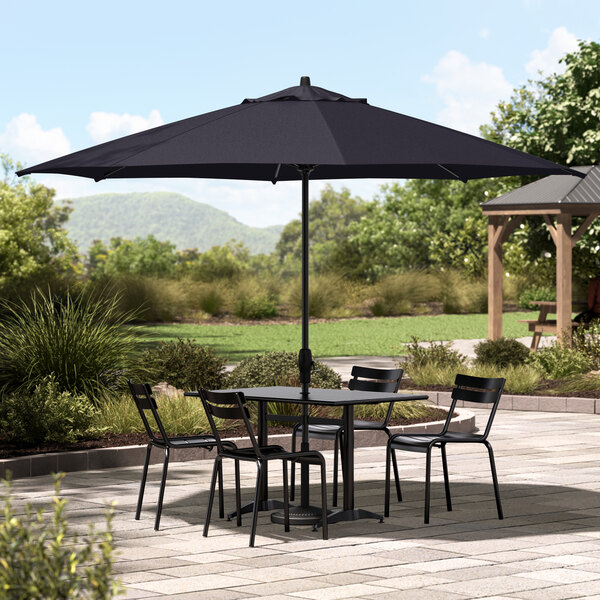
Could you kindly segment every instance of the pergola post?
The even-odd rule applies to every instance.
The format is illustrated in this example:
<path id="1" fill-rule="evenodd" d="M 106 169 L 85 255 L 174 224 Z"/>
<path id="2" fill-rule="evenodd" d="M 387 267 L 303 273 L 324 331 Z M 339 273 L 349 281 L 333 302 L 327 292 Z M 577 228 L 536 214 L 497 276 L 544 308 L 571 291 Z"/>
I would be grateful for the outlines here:
<path id="1" fill-rule="evenodd" d="M 572 240 L 571 236 L 572 224 L 572 218 L 571 214 L 562 213 L 557 215 L 556 226 L 556 273 L 557 295 L 557 336 L 564 343 L 570 346 L 572 339 L 571 330 L 572 314 Z"/>
<path id="2" fill-rule="evenodd" d="M 502 230 L 509 218 L 495 215 L 490 215 L 488 226 L 488 337 L 491 339 L 498 339 L 502 337 L 502 282 L 503 269 L 502 260 Z"/>

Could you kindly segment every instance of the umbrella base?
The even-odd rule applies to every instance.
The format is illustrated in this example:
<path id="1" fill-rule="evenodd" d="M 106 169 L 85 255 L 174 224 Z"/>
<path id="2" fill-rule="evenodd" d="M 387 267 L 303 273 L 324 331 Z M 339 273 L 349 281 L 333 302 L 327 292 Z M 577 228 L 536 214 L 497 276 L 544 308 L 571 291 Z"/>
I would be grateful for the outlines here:
<path id="1" fill-rule="evenodd" d="M 319 507 L 311 506 L 305 507 L 298 506 L 294 507 L 290 507 L 289 516 L 290 525 L 314 525 L 322 520 L 322 509 Z M 282 510 L 271 514 L 271 522 L 279 524 L 285 524 L 284 513 Z"/>

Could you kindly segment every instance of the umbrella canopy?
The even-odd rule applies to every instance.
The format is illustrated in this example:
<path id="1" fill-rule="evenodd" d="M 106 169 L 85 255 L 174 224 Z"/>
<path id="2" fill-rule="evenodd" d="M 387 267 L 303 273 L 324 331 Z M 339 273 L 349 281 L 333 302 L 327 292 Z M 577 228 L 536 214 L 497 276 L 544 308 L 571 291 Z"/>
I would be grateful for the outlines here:
<path id="1" fill-rule="evenodd" d="M 467 179 L 515 175 L 581 174 L 546 160 L 454 130 L 370 105 L 362 98 L 352 98 L 311 85 L 308 77 L 302 77 L 301 84 L 257 99 L 246 99 L 240 104 L 121 138 L 19 171 L 19 176 L 35 173 L 58 173 L 92 178 L 96 180 L 126 178 L 173 177 L 211 178 L 272 181 L 302 180 L 302 349 L 299 356 L 300 376 L 304 393 L 308 393 L 312 360 L 308 342 L 308 179 L 387 178 Z"/>

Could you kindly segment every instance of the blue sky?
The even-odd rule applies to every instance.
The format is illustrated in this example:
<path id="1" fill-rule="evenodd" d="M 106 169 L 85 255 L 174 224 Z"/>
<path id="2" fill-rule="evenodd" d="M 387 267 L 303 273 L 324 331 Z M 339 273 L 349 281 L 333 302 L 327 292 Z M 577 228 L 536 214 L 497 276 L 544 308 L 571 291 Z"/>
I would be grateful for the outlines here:
<path id="1" fill-rule="evenodd" d="M 14 159 L 30 165 L 146 128 L 207 112 L 297 84 L 301 75 L 310 75 L 312 83 L 351 96 L 366 97 L 371 104 L 475 134 L 499 100 L 508 99 L 513 88 L 535 77 L 539 68 L 547 74 L 558 69 L 557 57 L 575 48 L 577 39 L 600 41 L 600 15 L 597 0 L 420 1 L 416 2 L 372 0 L 368 2 L 327 0 L 294 2 L 259 1 L 162 1 L 106 0 L 101 3 L 34 0 L 25 4 L 0 1 L 2 73 L 0 80 L 0 152 L 8 152 Z M 295 182 L 278 184 L 205 180 L 143 180 L 95 182 L 67 176 L 40 176 L 36 179 L 55 188 L 59 198 L 118 191 L 174 190 L 227 211 L 241 221 L 258 227 L 286 222 L 299 213 L 299 186 Z M 373 197 L 382 181 L 331 181 L 338 189 L 342 184 L 366 198 Z M 310 196 L 317 196 L 322 183 L 313 183 Z"/>

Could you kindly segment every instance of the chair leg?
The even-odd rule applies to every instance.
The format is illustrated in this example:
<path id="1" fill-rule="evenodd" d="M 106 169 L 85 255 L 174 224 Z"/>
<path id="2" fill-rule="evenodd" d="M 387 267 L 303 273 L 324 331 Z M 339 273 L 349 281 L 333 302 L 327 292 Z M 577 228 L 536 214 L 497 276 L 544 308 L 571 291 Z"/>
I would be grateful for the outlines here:
<path id="1" fill-rule="evenodd" d="M 489 442 L 485 441 L 485 444 L 488 450 L 490 461 L 491 471 L 493 480 L 498 516 L 501 521 L 503 518 L 503 512 L 501 503 L 500 499 L 499 488 L 496 471 L 494 457 L 492 447 Z"/>
<path id="2" fill-rule="evenodd" d="M 428 447 L 426 457 L 426 465 L 425 500 L 425 504 L 424 523 L 427 524 L 429 523 L 430 508 L 430 490 L 431 468 L 431 448 Z"/>
<path id="3" fill-rule="evenodd" d="M 394 473 L 395 483 L 397 498 L 398 502 L 402 502 L 402 495 L 401 491 L 399 474 L 397 460 L 395 450 L 392 454 L 392 461 Z"/>
<path id="4" fill-rule="evenodd" d="M 295 497 L 295 463 L 293 460 L 291 463 L 291 470 L 290 493 L 289 497 L 290 501 L 294 501 Z M 296 435 L 297 431 L 295 427 L 292 432 L 291 445 L 291 451 L 292 453 L 296 451 Z"/>
<path id="5" fill-rule="evenodd" d="M 338 502 L 338 458 L 339 440 L 339 436 L 336 432 L 334 443 L 334 452 L 333 475 L 333 488 L 332 505 L 337 508 Z"/>
<path id="6" fill-rule="evenodd" d="M 326 540 L 328 539 L 328 519 L 327 502 L 326 469 L 325 461 L 323 461 L 320 466 L 321 470 L 321 485 L 322 507 L 322 521 L 323 539 Z"/>
<path id="7" fill-rule="evenodd" d="M 215 490 L 217 479 L 217 474 L 220 467 L 219 463 L 221 462 L 220 458 L 216 457 L 214 462 L 209 493 L 209 497 L 208 501 L 207 510 L 203 534 L 204 537 L 207 537 L 209 528 L 214 498 Z"/>
<path id="8" fill-rule="evenodd" d="M 235 460 L 235 476 L 236 510 L 236 524 L 238 527 L 242 525 L 241 494 L 240 471 L 239 460 Z"/>
<path id="9" fill-rule="evenodd" d="M 152 443 L 149 443 L 147 447 L 146 456 L 142 476 L 138 497 L 137 507 L 135 517 L 136 520 L 139 520 L 141 512 L 144 493 L 150 456 L 152 447 Z"/>
<path id="10" fill-rule="evenodd" d="M 167 446 L 164 450 L 165 455 L 164 459 L 162 476 L 161 481 L 156 517 L 154 529 L 158 532 L 159 527 L 163 503 L 164 494 L 167 476 L 169 457 L 169 449 Z"/>
<path id="11" fill-rule="evenodd" d="M 447 463 L 445 444 L 441 444 L 441 452 L 443 468 L 445 490 L 447 509 L 448 511 L 452 511 L 452 507 L 450 490 Z"/>
<path id="12" fill-rule="evenodd" d="M 258 461 L 257 464 L 257 475 L 255 497 L 254 501 L 252 519 L 249 546 L 254 547 L 256 529 L 258 517 L 259 500 L 260 494 L 260 490 L 262 485 L 263 473 L 263 467 L 262 462 Z"/>
<path id="13" fill-rule="evenodd" d="M 224 509 L 223 486 L 223 465 L 222 460 L 219 465 L 218 475 L 219 495 L 219 518 L 224 519 Z"/>
<path id="14" fill-rule="evenodd" d="M 289 493 L 288 478 L 287 461 L 282 459 L 283 477 L 283 485 L 284 507 L 284 532 L 290 532 L 289 513 Z"/>
<path id="15" fill-rule="evenodd" d="M 390 506 L 390 467 L 391 457 L 394 452 L 389 444 L 388 444 L 386 448 L 386 462 L 385 485 L 385 497 L 384 516 L 389 518 Z"/>

